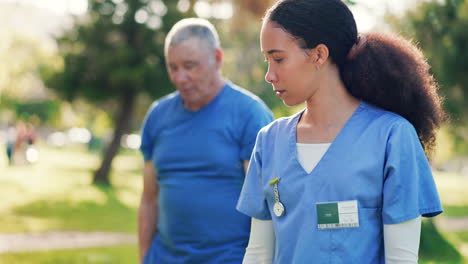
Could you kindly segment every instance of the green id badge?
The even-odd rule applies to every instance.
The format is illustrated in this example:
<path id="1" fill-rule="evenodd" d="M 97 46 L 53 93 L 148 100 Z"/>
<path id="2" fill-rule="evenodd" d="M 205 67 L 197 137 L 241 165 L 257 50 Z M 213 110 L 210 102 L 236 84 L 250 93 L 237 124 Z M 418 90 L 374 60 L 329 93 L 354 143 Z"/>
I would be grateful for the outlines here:
<path id="1" fill-rule="evenodd" d="M 359 227 L 359 222 L 357 200 L 348 201 L 325 203 L 316 203 L 317 217 L 318 229 L 322 230 L 327 229 L 348 228 Z"/>

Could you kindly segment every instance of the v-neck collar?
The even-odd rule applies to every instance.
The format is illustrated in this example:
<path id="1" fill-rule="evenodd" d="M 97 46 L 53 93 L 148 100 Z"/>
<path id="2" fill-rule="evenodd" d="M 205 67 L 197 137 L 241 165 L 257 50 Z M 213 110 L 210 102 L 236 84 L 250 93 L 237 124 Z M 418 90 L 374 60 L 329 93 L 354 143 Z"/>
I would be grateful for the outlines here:
<path id="1" fill-rule="evenodd" d="M 340 130 L 334 139 L 330 144 L 327 150 L 316 165 L 314 169 L 309 173 L 308 173 L 300 163 L 297 150 L 297 127 L 299 120 L 303 113 L 304 113 L 305 109 L 296 114 L 292 119 L 289 137 L 289 153 L 292 153 L 295 166 L 299 166 L 303 173 L 307 175 L 313 174 L 318 168 L 322 166 L 321 164 L 325 162 L 328 158 L 328 156 L 331 156 L 335 150 L 335 148 L 339 147 L 342 136 L 356 117 L 364 108 L 365 103 L 362 101 L 360 101 L 358 106 L 354 112 L 344 125 Z"/>

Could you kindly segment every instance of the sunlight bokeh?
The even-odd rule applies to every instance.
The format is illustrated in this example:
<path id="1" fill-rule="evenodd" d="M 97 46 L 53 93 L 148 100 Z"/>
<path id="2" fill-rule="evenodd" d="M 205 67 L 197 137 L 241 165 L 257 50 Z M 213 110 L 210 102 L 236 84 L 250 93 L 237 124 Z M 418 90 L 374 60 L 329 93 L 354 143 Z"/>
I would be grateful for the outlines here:
<path id="1" fill-rule="evenodd" d="M 382 19 L 386 12 L 390 12 L 394 14 L 401 14 L 408 8 L 415 5 L 418 1 L 414 1 L 396 0 L 392 1 L 380 0 L 362 0 L 356 5 L 351 7 L 358 25 L 358 29 L 362 32 L 366 32 L 377 26 L 383 26 Z M 88 5 L 88 0 L 3 0 L 5 1 L 28 5 L 49 10 L 60 15 L 68 14 L 77 15 L 82 15 L 87 11 Z M 198 1 L 195 5 L 195 11 L 199 17 L 207 18 L 228 19 L 235 15 L 230 1 L 220 1 L 213 3 L 206 1 Z M 188 10 L 190 3 L 188 0 L 178 0 L 178 6 L 179 10 L 184 11 Z M 137 17 L 137 21 L 146 20 L 147 14 L 146 15 L 142 13 Z M 160 22 L 152 20 L 151 24 L 154 28 L 158 28 Z M 159 6 L 162 2 L 158 1 L 154 1 L 154 6 Z M 115 0 L 114 2 L 118 3 L 122 1 Z"/>

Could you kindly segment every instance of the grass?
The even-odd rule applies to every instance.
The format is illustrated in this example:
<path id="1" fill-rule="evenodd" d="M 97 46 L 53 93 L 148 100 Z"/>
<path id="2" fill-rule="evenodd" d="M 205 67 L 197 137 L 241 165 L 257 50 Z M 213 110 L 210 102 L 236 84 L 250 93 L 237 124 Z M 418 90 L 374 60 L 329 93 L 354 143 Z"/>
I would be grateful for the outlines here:
<path id="1" fill-rule="evenodd" d="M 41 161 L 31 166 L 19 166 L 8 168 L 0 168 L 0 201 L 0 233 L 35 232 L 50 230 L 114 231 L 121 232 L 134 232 L 136 228 L 136 209 L 140 194 L 141 178 L 137 171 L 141 171 L 142 162 L 138 154 L 130 153 L 118 156 L 114 162 L 113 173 L 111 179 L 113 188 L 92 185 L 92 171 L 97 167 L 99 159 L 96 154 L 88 153 L 83 149 L 79 148 L 65 149 L 54 149 L 41 147 Z"/>
<path id="2" fill-rule="evenodd" d="M 38 163 L 31 166 L 17 166 L 7 167 L 3 152 L 0 153 L 0 207 L 0 233 L 44 232 L 53 230 L 108 231 L 135 233 L 137 228 L 136 219 L 136 212 L 141 190 L 141 181 L 142 159 L 136 151 L 124 151 L 114 161 L 111 179 L 112 188 L 92 185 L 92 171 L 97 168 L 99 161 L 98 154 L 89 152 L 83 147 L 76 146 L 70 148 L 58 149 L 40 145 L 40 159 Z M 0 254 L 0 263 L 18 264 L 23 263 L 33 264 L 46 263 L 88 264 L 101 263 L 135 263 L 137 259 L 137 245 L 128 245 L 100 248 L 68 250 L 58 250 L 43 252 Z"/>
<path id="3" fill-rule="evenodd" d="M 439 232 L 434 226 L 432 221 L 425 220 L 423 223 L 423 231 L 421 235 L 420 256 L 420 263 L 429 264 L 455 264 L 468 263 L 468 231 L 464 232 Z M 468 178 L 455 174 L 444 172 L 435 172 L 435 179 L 444 209 L 443 217 L 459 217 L 464 216 L 468 217 L 468 197 L 465 192 L 468 186 Z"/>
<path id="4" fill-rule="evenodd" d="M 446 263 L 448 264 L 463 263 L 463 257 L 453 244 L 437 230 L 432 221 L 428 220 L 423 221 L 421 237 L 419 258 L 424 261 L 428 263 Z"/>
<path id="5" fill-rule="evenodd" d="M 468 263 L 468 231 L 464 231 L 462 232 L 458 232 L 444 233 L 444 236 L 451 241 L 465 258 L 465 262 L 463 263 Z"/>
<path id="6" fill-rule="evenodd" d="M 136 246 L 117 246 L 119 247 L 85 249 L 75 250 L 61 250 L 45 252 L 18 253 L 12 254 L 6 254 L 0 255 L 0 263 L 17 264 L 97 264 L 122 264 L 137 263 L 137 250 Z"/>
<path id="7" fill-rule="evenodd" d="M 0 152 L 0 211 L 0 233 L 42 232 L 56 230 L 103 231 L 128 232 L 135 233 L 137 228 L 136 219 L 136 212 L 141 190 L 141 180 L 142 160 L 140 154 L 134 151 L 126 151 L 121 153 L 114 162 L 111 180 L 112 188 L 92 185 L 92 172 L 99 164 L 99 154 L 89 152 L 83 147 L 78 146 L 61 149 L 40 146 L 40 160 L 36 165 L 7 167 L 3 152 Z M 0 254 L 0 263 L 17 264 L 21 263 L 36 264 L 54 263 L 81 264 L 108 263 L 135 263 L 137 259 L 137 250 L 136 245 L 41 252 Z M 466 257 L 468 256 L 468 231 L 464 232 L 438 233 L 430 221 L 423 221 L 424 229 L 421 240 L 420 264 L 457 264 L 466 263 L 456 249 Z M 445 210 L 444 216 L 468 216 L 468 197 L 465 193 L 468 186 L 468 178 L 438 171 L 435 178 Z"/>

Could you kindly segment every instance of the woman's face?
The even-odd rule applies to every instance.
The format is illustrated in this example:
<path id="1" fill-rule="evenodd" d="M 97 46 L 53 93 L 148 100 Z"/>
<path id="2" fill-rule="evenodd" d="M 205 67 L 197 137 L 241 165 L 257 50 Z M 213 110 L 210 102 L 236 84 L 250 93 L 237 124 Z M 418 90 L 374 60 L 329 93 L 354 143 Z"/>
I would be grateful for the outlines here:
<path id="1" fill-rule="evenodd" d="M 304 49 L 299 47 L 298 40 L 278 26 L 275 22 L 268 21 L 263 24 L 260 38 L 262 51 L 268 64 L 268 71 L 265 77 L 266 81 L 272 84 L 274 90 L 279 98 L 281 98 L 286 105 L 291 106 L 302 103 L 311 97 L 315 92 L 317 86 L 317 73 L 316 54 L 315 49 Z"/>

